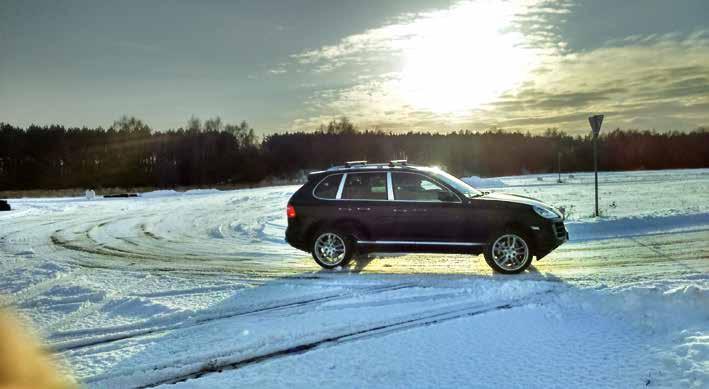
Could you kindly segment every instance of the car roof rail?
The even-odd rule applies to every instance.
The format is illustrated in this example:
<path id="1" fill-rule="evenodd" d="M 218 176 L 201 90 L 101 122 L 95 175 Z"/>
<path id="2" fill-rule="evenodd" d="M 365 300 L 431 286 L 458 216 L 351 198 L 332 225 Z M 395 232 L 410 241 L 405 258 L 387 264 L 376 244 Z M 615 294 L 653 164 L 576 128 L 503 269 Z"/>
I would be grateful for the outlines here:
<path id="1" fill-rule="evenodd" d="M 389 162 L 389 166 L 391 167 L 396 166 L 406 166 L 408 165 L 408 161 L 406 159 L 403 159 L 399 160 L 392 160 Z"/>
<path id="2" fill-rule="evenodd" d="M 359 160 L 357 161 L 350 161 L 346 162 L 344 166 L 347 168 L 355 166 L 366 165 L 368 161 L 364 160 Z"/>

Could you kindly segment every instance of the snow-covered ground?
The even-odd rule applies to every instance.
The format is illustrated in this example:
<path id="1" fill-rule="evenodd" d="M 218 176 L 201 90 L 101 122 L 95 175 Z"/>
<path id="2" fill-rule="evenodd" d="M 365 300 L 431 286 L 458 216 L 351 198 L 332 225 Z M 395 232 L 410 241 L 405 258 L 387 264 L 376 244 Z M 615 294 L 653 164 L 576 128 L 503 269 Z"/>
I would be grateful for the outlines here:
<path id="1" fill-rule="evenodd" d="M 14 211 L 0 214 L 0 292 L 8 304 L 30 320 L 78 378 L 89 387 L 137 387 L 176 384 L 180 387 L 448 387 L 708 387 L 709 377 L 709 169 L 600 174 L 601 218 L 593 219 L 593 174 L 564 174 L 560 185 L 555 174 L 477 180 L 488 190 L 526 194 L 566 208 L 571 240 L 520 276 L 494 276 L 480 258 L 461 255 L 378 255 L 359 259 L 348 268 L 333 272 L 320 270 L 309 257 L 283 243 L 285 202 L 297 186 L 231 191 L 156 192 L 132 199 L 10 199 Z"/>

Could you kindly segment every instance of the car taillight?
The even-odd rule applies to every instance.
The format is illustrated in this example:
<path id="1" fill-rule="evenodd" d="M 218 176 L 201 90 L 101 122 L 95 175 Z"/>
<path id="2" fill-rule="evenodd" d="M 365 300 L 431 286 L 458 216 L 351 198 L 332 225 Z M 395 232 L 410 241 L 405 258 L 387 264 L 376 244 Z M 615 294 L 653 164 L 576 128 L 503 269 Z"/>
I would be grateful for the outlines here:
<path id="1" fill-rule="evenodd" d="M 287 207 L 287 217 L 290 218 L 295 218 L 296 216 L 296 212 L 294 207 L 290 204 L 288 204 Z"/>

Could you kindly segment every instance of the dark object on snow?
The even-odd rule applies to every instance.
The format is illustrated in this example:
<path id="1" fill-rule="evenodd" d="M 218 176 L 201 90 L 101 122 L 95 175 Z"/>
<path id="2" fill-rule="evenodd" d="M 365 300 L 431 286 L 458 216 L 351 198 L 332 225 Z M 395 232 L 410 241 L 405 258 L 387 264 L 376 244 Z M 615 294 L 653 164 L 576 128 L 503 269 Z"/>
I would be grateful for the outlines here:
<path id="1" fill-rule="evenodd" d="M 102 197 L 106 198 L 123 198 L 134 197 L 138 197 L 138 194 L 136 193 L 121 193 L 123 194 L 119 194 L 105 195 Z"/>
<path id="2" fill-rule="evenodd" d="M 10 205 L 4 200 L 0 200 L 0 211 L 10 211 L 11 209 Z"/>

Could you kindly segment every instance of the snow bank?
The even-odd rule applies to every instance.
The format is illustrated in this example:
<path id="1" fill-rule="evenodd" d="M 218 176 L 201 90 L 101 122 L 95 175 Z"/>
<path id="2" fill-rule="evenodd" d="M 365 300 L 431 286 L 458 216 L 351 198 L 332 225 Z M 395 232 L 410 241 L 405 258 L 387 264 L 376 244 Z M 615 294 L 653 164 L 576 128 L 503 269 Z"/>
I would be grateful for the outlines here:
<path id="1" fill-rule="evenodd" d="M 697 231 L 709 229 L 709 212 L 701 214 L 662 216 L 633 217 L 627 218 L 599 220 L 589 219 L 582 221 L 572 221 L 566 223 L 570 241 L 583 241 L 646 235 L 660 233 Z"/>
<path id="2" fill-rule="evenodd" d="M 684 329 L 700 323 L 709 323 L 709 288 L 700 284 L 707 282 L 698 282 L 694 283 L 683 283 L 676 285 L 659 282 L 615 289 L 610 294 L 605 288 L 590 295 L 587 290 L 578 290 L 574 293 L 561 294 L 558 301 L 564 306 L 578 306 L 584 309 L 600 312 L 606 315 L 626 319 L 631 318 L 636 325 L 642 326 L 652 333 L 665 333 L 673 330 Z"/>
<path id="3" fill-rule="evenodd" d="M 221 191 L 217 189 L 191 189 L 184 192 L 185 195 L 196 195 L 213 194 L 218 193 Z"/>
<path id="4" fill-rule="evenodd" d="M 505 183 L 501 180 L 496 178 L 482 178 L 478 176 L 470 176 L 468 177 L 464 177 L 460 179 L 475 188 L 493 188 L 506 187 Z"/>
<path id="5" fill-rule="evenodd" d="M 709 275 L 696 275 L 693 280 L 648 283 L 620 288 L 610 293 L 606 288 L 591 292 L 587 290 L 577 290 L 557 296 L 557 303 L 565 309 L 576 306 L 589 314 L 600 314 L 615 320 L 629 322 L 640 329 L 648 344 L 650 353 L 661 362 L 663 369 L 655 368 L 651 373 L 650 381 L 656 381 L 655 385 L 662 387 L 706 387 L 709 383 L 709 371 L 707 367 L 709 359 Z"/>
<path id="6" fill-rule="evenodd" d="M 181 194 L 180 193 L 174 190 L 159 190 L 155 191 L 147 192 L 140 194 L 140 197 L 147 198 L 155 198 L 162 197 L 175 196 L 179 194 Z"/>
<path id="7" fill-rule="evenodd" d="M 149 198 L 154 198 L 174 196 L 185 195 L 201 195 L 218 193 L 221 191 L 217 189 L 191 189 L 183 192 L 179 192 L 174 190 L 160 190 L 142 193 L 141 192 L 140 197 Z"/>

